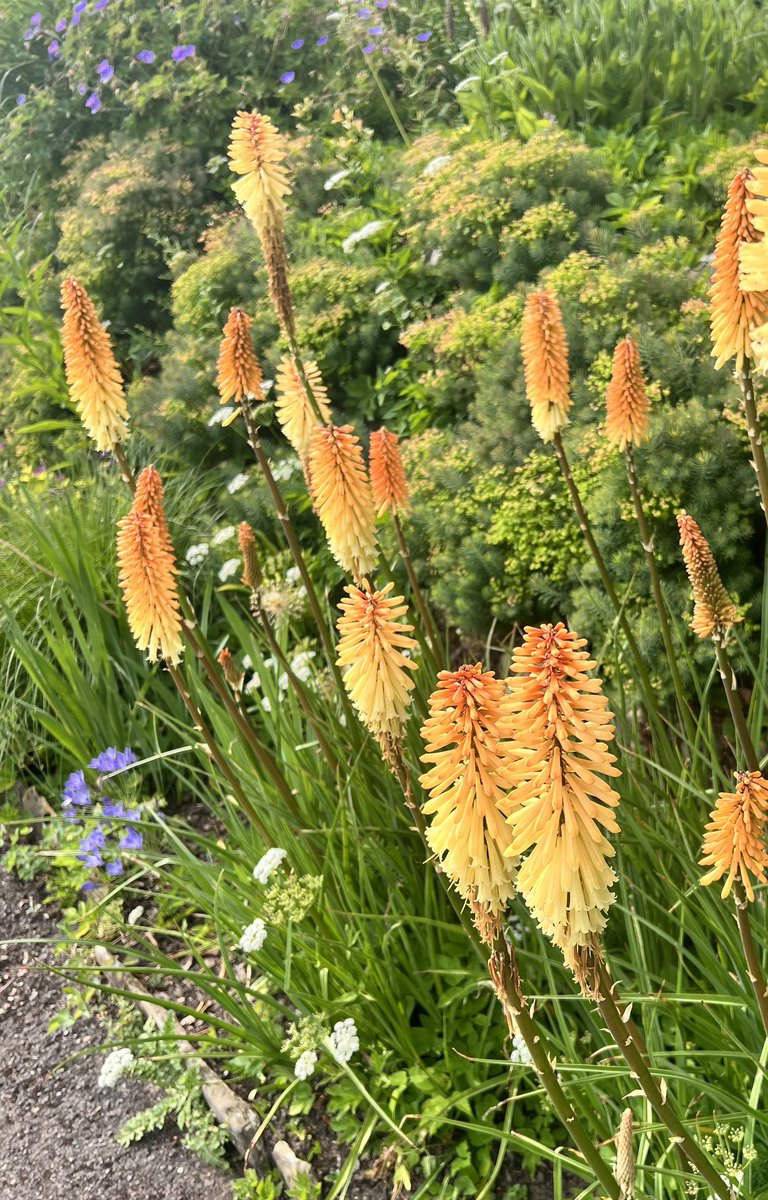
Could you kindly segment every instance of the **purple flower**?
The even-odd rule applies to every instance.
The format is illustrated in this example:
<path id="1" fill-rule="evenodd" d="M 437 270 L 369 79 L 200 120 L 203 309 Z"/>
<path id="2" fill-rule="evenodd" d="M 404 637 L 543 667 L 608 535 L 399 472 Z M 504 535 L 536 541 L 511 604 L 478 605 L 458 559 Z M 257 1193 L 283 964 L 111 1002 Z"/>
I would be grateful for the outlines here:
<path id="1" fill-rule="evenodd" d="M 62 18 L 55 24 L 55 31 L 58 33 L 62 33 L 66 30 L 67 26 L 67 22 L 66 18 Z"/>
<path id="2" fill-rule="evenodd" d="M 371 13 L 369 9 L 360 7 L 357 11 L 357 16 L 361 19 L 370 17 Z"/>
<path id="3" fill-rule="evenodd" d="M 132 764 L 138 761 L 135 753 L 127 746 L 122 752 L 113 747 L 108 747 L 89 762 L 88 766 L 93 769 L 105 774 L 121 771 Z"/>
<path id="4" fill-rule="evenodd" d="M 301 39 L 297 39 L 291 43 L 291 48 L 295 50 L 300 50 L 304 45 L 304 38 L 299 38 Z"/>
<path id="5" fill-rule="evenodd" d="M 432 35 L 431 31 L 426 31 L 416 36 L 416 40 L 420 42 L 425 42 L 429 40 Z"/>
<path id="6" fill-rule="evenodd" d="M 375 44 L 370 44 L 367 46 L 363 47 L 363 53 L 367 55 L 373 52 L 376 48 Z"/>
<path id="7" fill-rule="evenodd" d="M 96 69 L 102 83 L 107 83 L 114 76 L 114 69 L 108 59 L 103 59 Z"/>
<path id="8" fill-rule="evenodd" d="M 377 25 L 372 27 L 368 31 L 370 35 L 377 36 L 383 35 L 385 31 L 383 25 Z"/>
<path id="9" fill-rule="evenodd" d="M 280 77 L 280 82 L 287 85 L 291 83 L 295 80 L 295 72 L 291 70 L 289 71 L 285 71 Z"/>
<path id="10" fill-rule="evenodd" d="M 75 12 L 72 17 L 70 23 L 70 28 L 75 28 L 80 22 L 80 12 Z"/>
<path id="11" fill-rule="evenodd" d="M 376 0 L 376 7 L 380 9 L 384 9 L 388 8 L 389 0 Z"/>
<path id="12" fill-rule="evenodd" d="M 323 35 L 319 38 L 318 38 L 316 43 L 318 47 L 326 45 L 328 41 L 328 35 Z"/>
<path id="13" fill-rule="evenodd" d="M 70 823 L 80 824 L 80 820 L 74 808 L 70 807 L 64 807 L 63 814 L 65 820 Z"/>
<path id="14" fill-rule="evenodd" d="M 141 817 L 141 809 L 140 808 L 136 809 L 131 809 L 125 810 L 124 816 L 127 821 L 138 821 Z"/>
<path id="15" fill-rule="evenodd" d="M 152 64 L 155 60 L 155 53 L 151 50 L 142 50 L 137 53 L 136 58 L 143 63 Z"/>
<path id="16" fill-rule="evenodd" d="M 27 99 L 27 95 L 22 93 L 17 96 L 16 101 L 16 105 L 20 107 L 26 103 Z"/>
<path id="17" fill-rule="evenodd" d="M 33 476 L 38 477 L 45 473 L 45 466 L 42 462 L 38 467 L 33 470 Z"/>
<path id="18" fill-rule="evenodd" d="M 33 28 L 28 28 L 23 35 L 23 40 L 28 41 L 34 37 L 37 31 Z"/>
<path id="19" fill-rule="evenodd" d="M 86 865 L 90 867 L 98 867 L 103 865 L 103 859 L 98 851 L 78 853 L 76 857 Z"/>
<path id="20" fill-rule="evenodd" d="M 84 82 L 77 85 L 77 89 L 78 94 L 82 96 L 86 94 L 87 90 L 87 86 Z"/>
<path id="21" fill-rule="evenodd" d="M 105 817 L 116 819 L 124 819 L 125 815 L 125 810 L 122 801 L 114 802 L 105 797 L 102 806 L 102 812 Z"/>
<path id="22" fill-rule="evenodd" d="M 42 23 L 42 14 L 37 11 L 30 19 L 30 25 L 34 27 L 39 27 Z"/>
<path id="23" fill-rule="evenodd" d="M 74 7 L 73 11 L 75 15 L 80 16 L 85 10 L 87 6 L 87 0 L 78 0 Z"/>
<path id="24" fill-rule="evenodd" d="M 82 769 L 70 774 L 64 786 L 62 793 L 62 797 L 65 806 L 72 804 L 81 805 L 87 805 L 91 803 L 90 793 Z"/>
<path id="25" fill-rule="evenodd" d="M 104 10 L 107 6 L 109 0 L 97 0 L 97 2 L 95 5 L 95 11 L 100 11 Z"/>
<path id="26" fill-rule="evenodd" d="M 121 861 L 118 859 L 115 860 L 105 866 L 105 873 L 109 876 L 115 877 L 121 875 L 123 872 L 123 867 Z"/>
<path id="27" fill-rule="evenodd" d="M 96 113 L 102 108 L 102 104 L 98 94 L 92 93 L 86 102 L 86 107 L 89 108 L 92 113 Z"/>
<path id="28" fill-rule="evenodd" d="M 142 848 L 143 842 L 143 837 L 141 833 L 133 827 L 129 826 L 124 835 L 119 842 L 119 848 L 127 850 L 138 850 Z"/>
<path id="29" fill-rule="evenodd" d="M 94 890 L 96 886 L 94 882 L 89 880 L 84 883 L 81 888 L 81 892 L 85 892 L 86 893 Z"/>
<path id="30" fill-rule="evenodd" d="M 172 58 L 175 62 L 179 62 L 189 57 L 195 56 L 196 48 L 194 44 L 191 44 L 186 46 L 175 46 L 172 52 Z"/>
<path id="31" fill-rule="evenodd" d="M 59 50 L 59 42 L 55 39 L 48 45 L 48 54 L 49 58 L 54 58 L 58 54 Z"/>
<path id="32" fill-rule="evenodd" d="M 97 825 L 91 831 L 80 843 L 80 851 L 89 852 L 102 849 L 106 846 L 106 837 L 101 825 Z"/>

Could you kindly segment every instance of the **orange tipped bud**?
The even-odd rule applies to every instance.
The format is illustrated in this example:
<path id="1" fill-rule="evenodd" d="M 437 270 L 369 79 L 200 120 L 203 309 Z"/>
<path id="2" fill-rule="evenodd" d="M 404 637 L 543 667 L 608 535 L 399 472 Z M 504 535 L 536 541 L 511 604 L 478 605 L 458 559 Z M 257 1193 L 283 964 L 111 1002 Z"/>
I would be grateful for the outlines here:
<path id="1" fill-rule="evenodd" d="M 233 121 L 228 153 L 230 170 L 240 177 L 233 182 L 233 189 L 246 214 L 261 235 L 265 228 L 283 224 L 285 213 L 285 197 L 291 192 L 285 163 L 287 152 L 286 141 L 269 118 L 257 112 L 238 111 Z"/>
<path id="2" fill-rule="evenodd" d="M 276 384 L 277 398 L 275 410 L 280 425 L 286 437 L 303 462 L 308 451 L 313 432 L 320 424 L 296 364 L 290 356 L 283 356 L 276 372 Z M 317 364 L 308 360 L 304 365 L 305 374 L 324 424 L 331 421 L 329 398 Z"/>
<path id="3" fill-rule="evenodd" d="M 512 773 L 516 784 L 509 821 L 514 835 L 507 854 L 528 854 L 518 871 L 518 888 L 544 933 L 563 950 L 566 964 L 576 971 L 579 951 L 592 946 L 605 925 L 607 910 L 615 898 L 610 889 L 616 877 L 609 863 L 615 852 L 604 832 L 619 833 L 614 810 L 620 798 L 602 776 L 619 776 L 614 757 L 605 746 L 614 736 L 612 718 L 599 680 L 588 675 L 595 665 L 588 656 L 586 641 L 560 624 L 526 628 L 524 643 L 515 650 L 512 668 L 510 707 L 512 717 L 503 730 L 513 733 L 517 763 Z"/>
<path id="4" fill-rule="evenodd" d="M 740 882 L 749 901 L 755 900 L 751 876 L 765 884 L 768 864 L 765 842 L 768 813 L 768 784 L 759 772 L 743 771 L 736 774 L 737 784 L 736 793 L 720 793 L 705 834 L 700 865 L 712 867 L 710 871 L 700 879 L 700 884 L 706 886 L 727 876 L 721 897 L 727 898 L 735 882 Z"/>
<path id="5" fill-rule="evenodd" d="M 646 384 L 637 344 L 632 338 L 628 337 L 617 345 L 614 353 L 612 376 L 606 392 L 606 424 L 605 431 L 608 441 L 623 451 L 628 444 L 638 445 L 645 437 L 648 421 L 649 403 L 646 390 Z"/>
<path id="6" fill-rule="evenodd" d="M 751 171 L 744 169 L 735 176 L 729 187 L 713 260 L 713 279 L 709 294 L 710 301 L 712 352 L 717 370 L 735 356 L 737 369 L 741 369 L 745 359 L 753 357 L 750 331 L 766 317 L 766 297 L 763 293 L 768 286 L 768 260 L 764 268 L 759 265 L 765 257 L 766 249 L 762 244 L 762 237 L 750 214 L 750 188 L 755 179 Z M 765 278 L 764 287 L 756 291 L 754 284 L 761 273 Z M 758 265 L 756 271 L 754 255 Z"/>
<path id="7" fill-rule="evenodd" d="M 409 673 L 416 669 L 417 664 L 404 654 L 417 648 L 417 642 L 409 636 L 414 626 L 402 623 L 401 618 L 407 615 L 408 607 L 402 596 L 389 596 L 395 584 L 391 582 L 379 591 L 373 591 L 367 580 L 362 588 L 346 585 L 347 596 L 339 605 L 343 615 L 338 620 L 339 640 L 337 664 L 342 668 L 345 686 L 366 727 L 375 735 L 386 752 L 401 741 L 410 706 L 414 682 Z"/>
<path id="8" fill-rule="evenodd" d="M 350 572 L 358 585 L 374 569 L 376 562 L 375 514 L 371 492 L 359 441 L 351 425 L 341 426 L 330 425 L 318 427 L 313 433 L 308 456 L 312 498 L 326 533 L 331 551 L 342 569 Z"/>
<path id="9" fill-rule="evenodd" d="M 426 751 L 421 762 L 432 764 L 419 780 L 429 797 L 422 810 L 432 818 L 426 837 L 442 868 L 461 896 L 472 905 L 476 915 L 484 910 L 490 918 L 499 916 L 515 893 L 516 860 L 509 857 L 513 837 L 505 820 L 507 796 L 511 783 L 510 743 L 502 739 L 501 722 L 509 706 L 503 683 L 479 664 L 462 666 L 457 672 L 440 672 L 438 686 L 430 698 L 430 714 L 421 731 Z M 479 929 L 483 932 L 483 921 L 477 921 Z"/>
<path id="10" fill-rule="evenodd" d="M 693 590 L 694 610 L 691 628 L 701 639 L 711 636 L 720 637 L 734 624 L 742 620 L 737 608 L 728 595 L 722 583 L 717 566 L 709 546 L 696 521 L 683 510 L 677 518 L 685 566 Z"/>
<path id="11" fill-rule="evenodd" d="M 255 534 L 251 526 L 245 521 L 240 524 L 238 531 L 239 545 L 243 561 L 242 583 L 252 591 L 256 590 L 261 585 L 262 574 L 258 556 Z"/>
<path id="12" fill-rule="evenodd" d="M 71 398 L 75 404 L 84 426 L 100 451 L 107 451 L 127 437 L 127 410 L 122 378 L 113 353 L 109 336 L 99 320 L 96 310 L 84 287 L 76 279 L 68 279 L 62 284 L 61 303 L 64 311 L 62 343 L 66 376 Z"/>
<path id="13" fill-rule="evenodd" d="M 156 523 L 148 509 L 139 509 L 135 502 L 130 512 L 118 524 L 117 551 L 120 583 L 123 593 L 130 628 L 139 649 L 146 650 L 149 658 L 159 657 L 178 663 L 182 651 L 180 609 L 175 576 L 178 572 L 163 516 L 163 523 Z"/>
<path id="14" fill-rule="evenodd" d="M 522 337 L 521 344 L 527 394 L 531 409 L 534 428 L 545 442 L 552 441 L 556 433 L 566 426 L 571 404 L 567 341 L 557 296 L 548 290 L 529 294 L 526 300 L 522 323 Z"/>
<path id="15" fill-rule="evenodd" d="M 262 373 L 254 352 L 250 331 L 253 321 L 242 309 L 232 308 L 225 325 L 219 351 L 216 381 L 221 403 L 226 404 L 233 401 L 237 404 L 253 399 L 259 401 L 263 399 L 262 384 L 263 380 Z"/>
<path id="16" fill-rule="evenodd" d="M 410 506 L 406 479 L 397 435 L 382 428 L 371 433 L 370 439 L 369 460 L 371 484 L 374 504 L 379 515 L 387 510 L 395 514 L 407 512 Z"/>

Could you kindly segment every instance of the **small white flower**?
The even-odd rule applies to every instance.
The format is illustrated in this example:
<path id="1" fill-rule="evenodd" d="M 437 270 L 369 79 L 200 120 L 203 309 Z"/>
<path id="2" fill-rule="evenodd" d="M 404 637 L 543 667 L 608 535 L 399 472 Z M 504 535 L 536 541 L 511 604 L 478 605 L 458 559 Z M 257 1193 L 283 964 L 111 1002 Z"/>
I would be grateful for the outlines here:
<path id="1" fill-rule="evenodd" d="M 117 1082 L 134 1061 L 134 1056 L 130 1048 L 124 1047 L 110 1052 L 102 1064 L 97 1084 L 98 1088 L 113 1088 Z"/>
<path id="2" fill-rule="evenodd" d="M 476 75 L 468 76 L 458 84 L 454 90 L 454 94 L 459 94 L 463 91 L 468 89 L 473 83 L 479 81 L 480 76 Z"/>
<path id="3" fill-rule="evenodd" d="M 261 389 L 263 397 L 274 385 L 274 379 L 266 379 L 262 381 Z"/>
<path id="4" fill-rule="evenodd" d="M 329 1038 L 331 1050 L 335 1059 L 342 1064 L 348 1062 L 359 1049 L 359 1040 L 355 1022 L 352 1018 L 336 1022 Z"/>
<path id="5" fill-rule="evenodd" d="M 211 539 L 211 545 L 215 546 L 219 546 L 232 539 L 236 533 L 235 527 L 231 525 L 222 528 L 215 533 Z"/>
<path id="6" fill-rule="evenodd" d="M 452 155 L 441 155 L 432 159 L 423 169 L 422 175 L 429 177 L 436 174 L 451 162 Z M 461 89 L 461 85 L 455 90 L 458 91 Z"/>
<path id="7" fill-rule="evenodd" d="M 244 929 L 239 944 L 240 949 L 246 954 L 255 953 L 261 950 L 266 940 L 267 934 L 264 921 L 260 918 L 256 918 L 251 924 Z"/>
<path id="8" fill-rule="evenodd" d="M 287 673 L 283 672 L 278 677 L 277 681 L 278 691 L 282 693 L 287 691 L 289 684 Z"/>
<path id="9" fill-rule="evenodd" d="M 532 1065 L 533 1061 L 532 1057 L 525 1042 L 519 1033 L 515 1033 L 512 1043 L 512 1050 L 510 1054 L 510 1062 L 513 1064 L 527 1066 Z"/>
<path id="10" fill-rule="evenodd" d="M 324 190 L 329 191 L 335 187 L 345 178 L 351 174 L 351 169 L 342 169 L 331 175 L 324 183 Z"/>
<path id="11" fill-rule="evenodd" d="M 298 652 L 291 663 L 291 668 L 296 677 L 305 684 L 311 678 L 312 672 L 312 661 L 315 657 L 315 652 L 310 650 Z"/>
<path id="12" fill-rule="evenodd" d="M 250 655 L 245 655 L 242 660 L 242 665 L 244 670 L 252 670 L 252 661 Z"/>
<path id="13" fill-rule="evenodd" d="M 432 267 L 437 266 L 441 260 L 442 256 L 442 250 L 438 248 L 431 251 L 428 261 L 428 265 Z"/>
<path id="14" fill-rule="evenodd" d="M 240 566 L 240 560 L 237 558 L 233 558 L 226 561 L 221 568 L 218 574 L 219 579 L 223 582 L 226 581 L 236 574 Z"/>
<path id="15" fill-rule="evenodd" d="M 374 290 L 374 294 L 378 295 L 382 293 L 391 287 L 391 281 L 385 280 L 378 284 Z"/>
<path id="16" fill-rule="evenodd" d="M 229 494 L 234 494 L 243 488 L 248 482 L 248 475 L 244 473 L 237 473 L 226 487 Z"/>
<path id="17" fill-rule="evenodd" d="M 375 220 L 365 224 L 362 228 L 354 232 L 344 239 L 341 248 L 346 255 L 353 249 L 355 245 L 372 237 L 383 228 L 384 222 L 380 220 Z"/>
<path id="18" fill-rule="evenodd" d="M 314 1072 L 315 1066 L 318 1060 L 318 1054 L 314 1051 L 310 1050 L 302 1053 L 297 1061 L 295 1065 L 295 1076 L 301 1080 L 305 1080 L 311 1076 Z"/>
<path id="19" fill-rule="evenodd" d="M 298 566 L 292 566 L 287 569 L 285 573 L 285 582 L 291 586 L 294 586 L 298 584 L 300 580 L 300 572 Z"/>
<path id="20" fill-rule="evenodd" d="M 144 913 L 144 908 L 140 904 L 132 909 L 128 915 L 127 920 L 128 924 L 132 926 L 136 924 L 140 920 Z"/>
<path id="21" fill-rule="evenodd" d="M 236 410 L 233 406 L 222 406 L 215 411 L 207 423 L 209 427 L 221 424 L 230 418 Z"/>
<path id="22" fill-rule="evenodd" d="M 185 555 L 186 560 L 190 565 L 195 567 L 201 565 L 209 554 L 209 546 L 206 542 L 190 546 Z"/>
<path id="23" fill-rule="evenodd" d="M 264 712 L 270 714 L 272 710 L 271 702 L 268 697 L 263 697 L 261 702 L 261 706 Z"/>
<path id="24" fill-rule="evenodd" d="M 287 856 L 287 850 L 280 848 L 274 847 L 267 850 L 253 869 L 253 878 L 261 884 L 266 884 L 270 877 Z"/>

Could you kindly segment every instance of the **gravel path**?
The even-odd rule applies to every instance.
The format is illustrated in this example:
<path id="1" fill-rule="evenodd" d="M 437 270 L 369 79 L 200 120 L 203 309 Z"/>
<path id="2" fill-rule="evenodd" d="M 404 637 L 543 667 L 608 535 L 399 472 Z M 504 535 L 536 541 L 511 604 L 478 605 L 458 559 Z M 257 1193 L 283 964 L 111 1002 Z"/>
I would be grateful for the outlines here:
<path id="1" fill-rule="evenodd" d="M 157 1093 L 137 1081 L 124 1080 L 114 1089 L 97 1090 L 96 1083 L 103 1055 L 83 1055 L 56 1071 L 57 1066 L 77 1052 L 104 1042 L 104 1029 L 94 1020 L 79 1020 L 70 1028 L 47 1034 L 48 1021 L 63 1007 L 60 982 L 53 974 L 33 969 L 36 963 L 53 960 L 49 947 L 0 944 L 0 1200 L 173 1200 L 230 1200 L 230 1181 L 223 1173 L 206 1166 L 178 1144 L 174 1128 L 167 1128 L 125 1149 L 114 1138 L 125 1119 L 156 1101 Z M 36 888 L 0 871 L 0 906 L 4 939 L 54 936 L 55 926 L 38 904 Z"/>

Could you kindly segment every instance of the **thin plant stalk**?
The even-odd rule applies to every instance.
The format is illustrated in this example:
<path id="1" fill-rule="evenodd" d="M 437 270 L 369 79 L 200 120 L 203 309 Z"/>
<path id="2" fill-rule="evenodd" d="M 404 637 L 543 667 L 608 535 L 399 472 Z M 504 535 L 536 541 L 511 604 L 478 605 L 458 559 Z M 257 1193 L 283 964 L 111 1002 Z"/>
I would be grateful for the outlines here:
<path id="1" fill-rule="evenodd" d="M 762 510 L 768 523 L 768 468 L 755 398 L 751 362 L 750 358 L 745 358 L 741 368 L 736 370 L 736 377 L 741 392 L 747 432 L 749 439 L 752 462 L 756 472 Z"/>
<path id="2" fill-rule="evenodd" d="M 431 610 L 419 585 L 418 581 L 399 517 L 397 513 L 393 513 L 392 517 L 398 540 L 401 555 L 407 574 L 412 595 L 420 616 L 426 640 L 431 648 L 432 654 L 438 666 L 445 666 L 445 657 L 442 651 L 439 635 Z"/>
<path id="3" fill-rule="evenodd" d="M 367 56 L 365 56 L 365 62 L 379 90 L 401 138 L 406 148 L 410 147 L 411 141 L 404 127 L 390 95 L 388 91 L 382 82 L 378 71 L 374 67 Z"/>
<path id="4" fill-rule="evenodd" d="M 625 451 L 625 460 L 630 490 L 632 497 L 639 531 L 649 573 L 661 632 L 676 698 L 677 705 L 688 739 L 692 744 L 695 740 L 695 731 L 691 713 L 685 699 L 685 693 L 677 662 L 677 658 L 660 580 L 658 568 L 653 548 L 653 540 L 646 518 L 639 486 L 634 456 L 631 444 L 627 444 Z"/>

